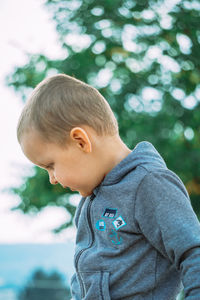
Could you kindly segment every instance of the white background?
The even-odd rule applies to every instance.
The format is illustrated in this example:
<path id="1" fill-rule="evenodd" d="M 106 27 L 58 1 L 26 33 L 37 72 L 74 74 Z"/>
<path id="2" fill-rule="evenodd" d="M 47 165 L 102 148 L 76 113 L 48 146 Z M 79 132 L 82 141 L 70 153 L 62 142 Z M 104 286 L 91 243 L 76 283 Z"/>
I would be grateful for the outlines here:
<path id="1" fill-rule="evenodd" d="M 50 14 L 44 6 L 42 0 L 1 0 L 0 3 L 0 101 L 0 164 L 1 169 L 0 178 L 0 243 L 20 243 L 28 242 L 32 243 L 63 242 L 74 236 L 73 229 L 56 236 L 52 234 L 51 230 L 66 221 L 67 213 L 64 209 L 53 207 L 45 209 L 35 217 L 25 215 L 19 211 L 11 211 L 10 209 L 20 203 L 16 196 L 1 191 L 4 189 L 19 185 L 26 170 L 32 167 L 24 156 L 17 142 L 16 135 L 16 127 L 18 118 L 23 105 L 20 95 L 16 93 L 11 87 L 8 88 L 5 83 L 5 77 L 13 73 L 15 67 L 23 66 L 28 61 L 26 53 L 31 53 L 33 54 L 42 53 L 52 59 L 63 58 L 64 53 L 62 52 L 55 29 L 55 25 L 50 18 Z"/>

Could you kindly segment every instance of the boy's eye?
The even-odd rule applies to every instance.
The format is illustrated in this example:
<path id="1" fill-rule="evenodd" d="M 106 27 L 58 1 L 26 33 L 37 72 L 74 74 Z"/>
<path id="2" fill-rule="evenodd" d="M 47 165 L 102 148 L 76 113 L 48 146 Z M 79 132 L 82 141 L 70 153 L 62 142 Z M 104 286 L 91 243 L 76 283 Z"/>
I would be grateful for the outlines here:
<path id="1" fill-rule="evenodd" d="M 54 163 L 50 164 L 44 167 L 47 169 L 53 169 L 54 164 L 52 164 Z"/>

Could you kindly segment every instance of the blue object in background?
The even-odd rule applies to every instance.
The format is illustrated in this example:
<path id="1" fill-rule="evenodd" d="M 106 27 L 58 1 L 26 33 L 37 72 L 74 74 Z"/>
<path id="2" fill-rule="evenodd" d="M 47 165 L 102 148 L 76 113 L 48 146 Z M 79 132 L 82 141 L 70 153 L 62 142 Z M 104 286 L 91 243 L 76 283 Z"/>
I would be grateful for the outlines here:
<path id="1" fill-rule="evenodd" d="M 34 271 L 39 268 L 47 272 L 57 271 L 63 275 L 63 277 L 66 281 L 66 285 L 70 283 L 70 279 L 74 271 L 73 263 L 74 243 L 69 241 L 67 244 L 22 244 L 4 245 L 0 245 L 0 300 L 13 300 L 17 299 L 15 296 L 20 289 L 24 286 L 31 276 Z"/>

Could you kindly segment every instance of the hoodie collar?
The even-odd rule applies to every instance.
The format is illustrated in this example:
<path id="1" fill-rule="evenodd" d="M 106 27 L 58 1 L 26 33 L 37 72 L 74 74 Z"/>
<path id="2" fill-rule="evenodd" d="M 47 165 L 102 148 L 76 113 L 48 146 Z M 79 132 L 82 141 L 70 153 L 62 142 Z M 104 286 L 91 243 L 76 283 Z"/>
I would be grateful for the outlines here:
<path id="1" fill-rule="evenodd" d="M 105 186 L 115 184 L 120 181 L 123 177 L 140 165 L 153 164 L 158 166 L 159 167 L 166 167 L 166 165 L 164 161 L 158 152 L 151 143 L 145 141 L 138 144 L 137 144 L 135 148 L 121 161 L 107 174 L 102 182 L 98 187 L 93 190 L 94 194 L 96 194 L 100 187 L 101 186 Z"/>

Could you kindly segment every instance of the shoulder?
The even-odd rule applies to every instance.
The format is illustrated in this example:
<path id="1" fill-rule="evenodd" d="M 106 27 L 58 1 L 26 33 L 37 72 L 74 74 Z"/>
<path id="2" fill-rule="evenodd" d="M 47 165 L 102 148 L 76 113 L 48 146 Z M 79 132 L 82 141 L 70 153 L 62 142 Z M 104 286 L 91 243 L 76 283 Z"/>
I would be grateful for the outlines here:
<path id="1" fill-rule="evenodd" d="M 170 192 L 170 190 L 180 189 L 185 195 L 188 198 L 188 194 L 184 185 L 182 181 L 177 174 L 170 170 L 166 168 L 148 168 L 144 166 L 140 167 L 144 169 L 145 169 L 145 173 L 138 187 L 138 190 L 142 187 L 143 190 L 147 190 L 149 193 L 150 191 L 153 193 L 160 191 L 166 191 Z"/>

